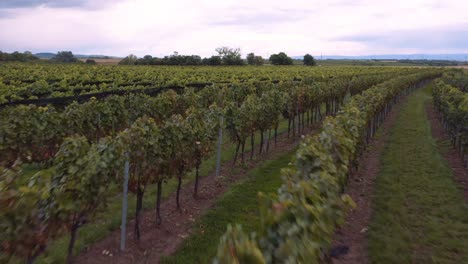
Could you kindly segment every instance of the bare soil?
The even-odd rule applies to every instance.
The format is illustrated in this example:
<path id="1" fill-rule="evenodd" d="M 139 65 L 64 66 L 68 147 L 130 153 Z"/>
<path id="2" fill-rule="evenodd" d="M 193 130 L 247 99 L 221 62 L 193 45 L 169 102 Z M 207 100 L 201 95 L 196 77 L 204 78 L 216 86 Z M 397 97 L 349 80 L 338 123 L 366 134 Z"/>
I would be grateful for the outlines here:
<path id="1" fill-rule="evenodd" d="M 351 196 L 357 207 L 348 214 L 345 223 L 339 228 L 335 234 L 332 245 L 332 252 L 339 252 L 336 256 L 332 256 L 331 262 L 335 264 L 364 264 L 369 263 L 367 244 L 367 233 L 369 224 L 371 219 L 374 188 L 374 182 L 380 170 L 380 158 L 384 150 L 385 144 L 389 137 L 390 128 L 395 124 L 400 109 L 407 99 L 404 99 L 394 106 L 381 126 L 379 132 L 371 141 L 367 149 L 359 159 L 359 169 L 349 177 L 348 184 L 346 188 L 345 193 Z"/>
<path id="2" fill-rule="evenodd" d="M 114 231 L 108 236 L 87 249 L 74 259 L 74 263 L 110 263 L 114 264 L 123 263 L 158 263 L 162 256 L 173 254 L 182 243 L 191 233 L 192 228 L 197 219 L 213 206 L 218 199 L 227 191 L 231 185 L 243 179 L 249 169 L 256 167 L 264 160 L 273 159 L 283 153 L 293 150 L 299 142 L 298 138 L 287 138 L 287 132 L 278 136 L 278 143 L 275 148 L 274 139 L 270 140 L 270 151 L 258 156 L 259 146 L 255 147 L 255 156 L 254 160 L 249 160 L 250 152 L 245 154 L 245 165 L 232 166 L 232 161 L 225 163 L 221 166 L 221 177 L 216 178 L 214 173 L 200 179 L 198 199 L 193 199 L 193 184 L 187 184 L 182 187 L 180 200 L 182 209 L 176 210 L 175 192 L 161 203 L 161 214 L 163 223 L 158 226 L 155 221 L 156 210 L 149 210 L 142 213 L 141 218 L 141 236 L 139 242 L 134 237 L 134 220 L 129 221 L 127 228 L 127 243 L 125 252 L 119 252 L 120 238 L 120 229 Z M 316 123 L 302 134 L 310 133 L 318 129 Z"/>
<path id="3" fill-rule="evenodd" d="M 463 191 L 463 194 L 466 201 L 468 201 L 468 174 L 466 169 L 464 168 L 462 160 L 454 148 L 445 148 L 441 149 L 439 144 L 439 151 L 447 161 L 454 174 L 456 180 Z M 448 135 L 444 130 L 442 125 L 440 121 L 442 116 L 436 111 L 431 103 L 426 104 L 426 110 L 428 118 L 431 124 L 431 129 L 433 138 L 440 142 L 450 142 L 450 139 Z"/>

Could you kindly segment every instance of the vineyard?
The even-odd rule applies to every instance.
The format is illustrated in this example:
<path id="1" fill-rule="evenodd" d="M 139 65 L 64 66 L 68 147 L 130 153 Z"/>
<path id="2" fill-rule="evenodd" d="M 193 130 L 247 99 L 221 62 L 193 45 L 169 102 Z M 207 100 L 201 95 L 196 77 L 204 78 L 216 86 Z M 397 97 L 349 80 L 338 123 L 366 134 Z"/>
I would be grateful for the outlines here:
<path id="1" fill-rule="evenodd" d="M 468 94 L 468 75 L 457 72 L 449 75 L 448 74 L 435 85 L 433 93 L 434 95 L 434 105 L 441 115 L 442 119 L 442 124 L 447 131 L 451 139 L 452 144 L 462 159 L 465 167 L 468 167 L 468 160 L 465 156 L 468 149 Z"/>
<path id="2" fill-rule="evenodd" d="M 135 92 L 153 95 L 163 90 L 170 89 L 178 91 L 188 88 L 199 89 L 213 85 L 268 84 L 284 82 L 298 83 L 324 82 L 331 78 L 355 78 L 361 76 L 374 76 L 382 78 L 394 74 L 399 71 L 405 74 L 418 71 L 414 69 L 406 69 L 384 68 L 378 69 L 361 67 L 350 71 L 345 67 L 337 67 L 311 70 L 306 68 L 298 67 L 289 68 L 285 67 L 264 67 L 252 69 L 248 67 L 238 67 L 234 68 L 226 67 L 179 67 L 175 66 L 165 67 L 150 67 L 118 66 L 110 67 L 76 65 L 69 67 L 61 67 L 46 64 L 42 65 L 2 64 L 0 68 L 0 104 L 4 105 L 16 102 L 29 103 L 42 98 L 42 102 L 63 103 L 63 98 L 72 97 L 68 100 L 77 100 L 88 99 L 93 96 L 99 98 L 114 94 L 125 94 L 129 92 Z M 52 98 L 61 98 L 61 100 L 43 100 Z"/>
<path id="3" fill-rule="evenodd" d="M 274 152 L 284 138 L 300 141 L 293 162 L 281 171 L 281 183 L 275 194 L 259 193 L 260 229 L 250 234 L 232 222 L 220 239 L 213 242 L 217 249 L 211 257 L 215 263 L 324 263 L 329 261 L 335 232 L 356 205 L 346 191 L 351 176 L 360 169 L 360 159 L 368 149 L 393 107 L 420 88 L 432 83 L 434 105 L 459 157 L 467 168 L 468 136 L 468 75 L 462 71 L 433 68 L 373 67 L 242 67 L 106 66 L 4 63 L 0 65 L 0 241 L 0 263 L 29 263 L 74 262 L 84 251 L 84 246 L 77 247 L 80 230 L 100 224 L 102 214 L 111 215 L 124 222 L 102 227 L 103 233 L 80 243 L 90 247 L 112 233 L 122 233 L 120 249 L 125 251 L 125 240 L 139 241 L 144 233 L 142 226 L 148 220 L 157 228 L 167 224 L 161 204 L 165 202 L 166 193 L 174 193 L 175 209 L 183 212 L 184 206 L 181 197 L 185 184 L 191 185 L 193 199 L 197 201 L 204 177 L 213 172 L 219 179 L 220 166 L 233 170 L 245 167 L 248 162 Z M 60 243 L 66 243 L 65 252 L 60 252 L 60 259 L 48 259 Z M 96 263 L 119 262 L 116 255 L 114 259 L 96 259 Z M 231 152 L 227 161 L 220 158 L 227 152 Z M 146 211 L 151 211 L 152 218 L 144 217 Z M 151 209 L 144 205 L 151 199 Z M 132 238 L 124 228 L 131 230 Z"/>

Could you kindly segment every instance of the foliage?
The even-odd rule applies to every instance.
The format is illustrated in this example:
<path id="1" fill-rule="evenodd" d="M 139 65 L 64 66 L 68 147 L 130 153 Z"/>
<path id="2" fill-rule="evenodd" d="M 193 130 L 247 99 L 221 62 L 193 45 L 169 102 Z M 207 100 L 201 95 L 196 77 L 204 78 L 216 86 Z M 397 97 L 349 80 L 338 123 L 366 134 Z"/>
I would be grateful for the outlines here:
<path id="1" fill-rule="evenodd" d="M 222 58 L 219 56 L 212 56 L 208 58 L 204 58 L 202 61 L 202 64 L 205 65 L 213 66 L 217 66 L 222 64 Z"/>
<path id="2" fill-rule="evenodd" d="M 93 94 L 98 99 L 114 94 L 119 96 L 125 92 L 132 93 L 140 93 L 154 95 L 160 90 L 175 88 L 179 89 L 191 87 L 199 89 L 208 87 L 214 84 L 222 86 L 242 84 L 262 84 L 286 82 L 299 83 L 306 80 L 308 84 L 326 81 L 335 77 L 360 80 L 365 76 L 367 80 L 379 78 L 386 78 L 396 75 L 405 75 L 421 71 L 417 68 L 369 67 L 286 67 L 258 67 L 254 71 L 247 67 L 185 67 L 171 66 L 151 67 L 141 66 L 109 67 L 102 65 L 91 67 L 86 65 L 72 64 L 66 66 L 53 64 L 42 64 L 38 65 L 15 63 L 0 64 L 0 104 L 10 104 L 14 102 L 47 104 L 51 103 L 65 105 L 76 99 L 82 101 L 89 100 L 83 96 Z M 215 56 L 206 63 L 210 65 L 220 65 L 220 57 Z M 57 100 L 41 100 L 55 98 Z M 26 102 L 22 100 L 32 100 Z"/>
<path id="3" fill-rule="evenodd" d="M 269 59 L 270 63 L 274 65 L 292 65 L 293 63 L 293 62 L 292 58 L 288 57 L 284 52 L 281 52 L 277 54 L 272 54 Z"/>
<path id="4" fill-rule="evenodd" d="M 60 51 L 55 56 L 50 59 L 50 61 L 54 62 L 65 63 L 74 63 L 78 62 L 78 60 L 73 54 L 71 51 Z"/>
<path id="5" fill-rule="evenodd" d="M 253 53 L 249 53 L 246 58 L 249 65 L 258 65 L 256 66 L 263 65 L 264 63 L 264 61 L 262 57 L 260 56 L 255 56 L 255 54 Z"/>
<path id="6" fill-rule="evenodd" d="M 127 56 L 118 63 L 120 65 L 134 65 L 136 64 L 138 59 L 136 55 L 131 54 Z"/>
<path id="7" fill-rule="evenodd" d="M 216 48 L 216 51 L 221 58 L 223 66 L 224 65 L 243 65 L 244 63 L 242 59 L 241 60 L 241 55 L 240 48 L 231 48 L 223 46 L 223 47 Z"/>
<path id="8" fill-rule="evenodd" d="M 143 197 L 147 186 L 151 183 L 159 181 L 164 177 L 163 170 L 168 167 L 169 160 L 165 159 L 163 155 L 167 155 L 166 153 L 167 149 L 162 149 L 161 144 L 163 143 L 171 145 L 171 142 L 163 141 L 159 128 L 154 121 L 155 120 L 146 116 L 137 119 L 133 125 L 119 134 L 118 139 L 127 158 L 131 164 L 128 185 L 128 191 L 137 194 L 137 201 L 135 223 L 135 235 L 138 240 L 140 236 L 139 219 L 142 207 Z M 119 183 L 124 182 L 119 178 Z"/>
<path id="9" fill-rule="evenodd" d="M 181 55 L 177 52 L 174 52 L 174 54 L 169 56 L 165 56 L 165 57 L 161 59 L 159 58 L 153 57 L 150 55 L 146 55 L 142 58 L 136 60 L 135 64 L 138 65 L 183 65 L 187 66 L 189 65 L 193 66 L 200 65 L 202 64 L 202 60 L 200 56 L 196 55 Z"/>
<path id="10" fill-rule="evenodd" d="M 257 242 L 254 238 L 250 238 L 242 232 L 242 228 L 238 225 L 234 227 L 228 225 L 226 233 L 221 237 L 217 255 L 222 256 L 214 261 L 215 264 L 238 264 L 245 263 L 262 264 L 266 263 L 263 256 L 261 251 L 258 248 Z"/>
<path id="11" fill-rule="evenodd" d="M 246 234 L 234 234 L 230 228 L 221 242 L 215 262 L 231 258 L 225 254 L 234 255 L 225 247 L 239 244 L 250 249 L 241 251 L 249 256 L 242 259 L 257 259 L 257 253 L 260 249 L 266 263 L 320 263 L 325 260 L 335 228 L 344 220 L 345 213 L 355 205 L 349 196 L 340 194 L 345 185 L 350 166 L 355 160 L 366 135 L 372 134 L 373 130 L 368 126 L 380 122 L 386 113 L 396 97 L 407 89 L 429 78 L 433 78 L 440 74 L 436 71 L 432 71 L 393 79 L 364 91 L 362 95 L 354 96 L 335 117 L 329 117 L 324 121 L 322 131 L 317 135 L 309 137 L 302 141 L 296 155 L 296 166 L 283 171 L 283 184 L 276 194 L 266 195 L 260 194 L 260 209 L 263 229 L 256 240 L 258 244 L 253 241 L 246 243 Z M 236 233 L 242 233 L 241 229 L 236 229 Z M 226 242 L 228 236 L 230 240 Z"/>
<path id="12" fill-rule="evenodd" d="M 456 72 L 450 74 L 448 73 L 439 81 L 435 84 L 433 89 L 434 103 L 435 107 L 442 114 L 442 122 L 450 137 L 453 145 L 456 149 L 459 155 L 464 159 L 464 156 L 468 147 L 468 94 L 466 90 L 468 86 L 468 76 L 465 74 Z"/>
<path id="13" fill-rule="evenodd" d="M 262 67 L 255 71 L 246 71 L 241 67 L 192 69 L 173 67 L 163 67 L 155 70 L 150 67 L 94 67 L 74 65 L 59 67 L 47 65 L 34 67 L 12 64 L 7 68 L 0 67 L 1 85 L 6 85 L 7 96 L 52 94 L 59 89 L 78 95 L 87 87 L 94 91 L 125 91 L 124 95 L 115 95 L 55 106 L 40 107 L 33 105 L 8 106 L 1 110 L 0 123 L 0 154 L 3 166 L 11 167 L 19 161 L 27 162 L 36 161 L 43 170 L 44 187 L 52 191 L 44 202 L 54 204 L 51 212 L 55 217 L 42 219 L 36 224 L 47 226 L 47 238 L 52 237 L 61 229 L 66 228 L 70 231 L 93 217 L 105 204 L 108 184 L 122 184 L 122 174 L 112 177 L 115 171 L 123 171 L 122 162 L 126 157 L 130 162 L 129 191 L 137 195 L 135 234 L 139 235 L 139 216 L 145 191 L 150 184 L 158 184 L 158 191 L 166 178 L 177 178 L 180 185 L 186 172 L 198 166 L 203 158 L 211 154 L 219 125 L 220 114 L 224 113 L 226 128 L 233 141 L 243 150 L 247 137 L 256 132 L 267 132 L 278 127 L 280 113 L 305 125 L 304 116 L 326 105 L 328 114 L 335 113 L 349 92 L 362 99 L 355 103 L 355 108 L 372 104 L 370 108 L 364 107 L 362 111 L 368 113 L 363 120 L 370 122 L 382 105 L 382 100 L 389 100 L 395 93 L 382 94 L 379 90 L 388 90 L 379 86 L 374 93 L 363 92 L 375 84 L 399 75 L 416 82 L 415 72 L 428 77 L 434 70 L 404 69 L 371 69 L 357 70 L 341 69 L 309 71 L 303 67 L 285 70 L 278 67 Z M 339 115 L 336 122 L 330 122 L 327 136 L 316 140 L 326 146 L 310 152 L 328 162 L 332 161 L 340 170 L 328 174 L 335 178 L 338 186 L 342 185 L 344 161 L 356 154 L 346 137 L 366 131 L 355 123 L 362 119 L 350 109 L 350 115 Z M 151 86 L 156 84 L 184 88 L 155 93 L 131 93 L 138 83 Z M 28 203 L 28 207 L 21 207 L 22 212 L 10 212 L 35 219 L 37 206 Z M 2 185 L 4 193 L 17 190 L 22 184 Z M 340 206 L 346 204 L 340 197 L 329 194 L 331 201 Z M 191 84 L 206 83 L 209 79 L 211 83 L 203 89 L 189 88 Z M 21 226 L 10 237 L 17 235 L 19 239 L 28 227 Z M 318 181 L 324 186 L 336 187 L 329 177 L 323 181 Z M 37 254 L 29 250 L 27 254 L 12 252 L 12 254 L 27 258 Z M 261 247 L 269 247 L 272 239 L 257 243 Z M 337 221 L 341 213 L 333 211 Z M 298 215 L 308 214 L 298 209 Z M 47 246 L 47 240 L 37 244 Z M 337 155 L 327 156 L 329 150 Z M 19 195 L 15 199 L 21 200 L 23 196 Z M 34 199 L 41 201 L 35 193 Z M 109 79 L 114 81 L 109 86 Z M 265 214 L 266 220 L 271 215 Z"/>
<path id="14" fill-rule="evenodd" d="M 54 238 L 61 231 L 61 225 L 56 221 L 55 217 L 56 207 L 54 201 L 50 195 L 50 171 L 40 171 L 28 180 L 24 175 L 18 162 L 13 167 L 9 168 L 0 167 L 1 171 L 0 178 L 0 203 L 2 210 L 0 210 L 0 249 L 2 253 L 0 256 L 0 260 L 5 261 L 12 256 L 20 257 L 31 263 L 41 254 L 44 252 L 50 239 Z"/>
<path id="15" fill-rule="evenodd" d="M 25 162 L 43 162 L 48 160 L 53 157 L 58 148 L 58 145 L 65 134 L 62 116 L 52 107 L 39 107 L 33 105 L 29 106 L 25 106 L 11 107 L 4 110 L 4 117 L 0 119 L 0 128 L 1 132 L 0 143 L 0 166 L 10 166 L 17 160 L 21 160 Z"/>
<path id="16" fill-rule="evenodd" d="M 308 54 L 307 54 L 305 55 L 304 56 L 303 61 L 304 65 L 309 66 L 316 66 L 316 61 L 312 55 Z"/>
<path id="17" fill-rule="evenodd" d="M 458 88 L 465 93 L 468 92 L 468 75 L 465 71 L 461 70 L 452 70 L 454 71 L 446 72 L 441 80 L 445 83 L 454 87 Z"/>
<path id="18" fill-rule="evenodd" d="M 23 53 L 16 51 L 12 53 L 5 53 L 1 51 L 0 52 L 0 61 L 16 61 L 21 62 L 36 61 L 40 59 L 32 54 L 31 52 L 27 51 L 26 51 Z"/>
<path id="19" fill-rule="evenodd" d="M 105 205 L 109 185 L 115 172 L 115 168 L 118 168 L 121 163 L 119 153 L 114 150 L 118 145 L 107 142 L 103 139 L 99 144 L 90 144 L 84 136 L 79 137 L 72 137 L 65 139 L 54 159 L 54 166 L 51 189 L 51 194 L 56 202 L 57 210 L 57 215 L 61 221 L 65 224 L 72 234 L 71 248 L 73 247 L 74 237 L 78 228 L 84 224 L 100 209 Z"/>
<path id="20" fill-rule="evenodd" d="M 182 96 L 171 90 L 152 97 L 147 95 L 111 96 L 100 100 L 93 98 L 84 103 L 71 103 L 63 109 L 57 110 L 54 106 L 38 107 L 33 105 L 6 107 L 0 119 L 0 154 L 3 165 L 12 164 L 16 160 L 43 162 L 50 160 L 56 152 L 64 137 L 76 134 L 83 135 L 90 141 L 97 142 L 99 138 L 114 135 L 129 126 L 137 119 L 145 115 L 152 117 L 157 124 L 161 124 L 173 114 L 186 115 L 186 110 L 192 106 L 200 104 L 205 108 L 218 101 L 218 90 L 224 90 L 226 99 L 226 124 L 232 139 L 240 143 L 245 142 L 247 136 L 256 131 L 274 129 L 278 123 L 277 113 L 281 113 L 292 122 L 295 120 L 303 124 L 304 115 L 317 114 L 317 105 L 326 102 L 327 110 L 341 103 L 348 90 L 353 95 L 396 74 L 407 74 L 412 72 L 392 71 L 385 73 L 363 75 L 354 77 L 327 78 L 325 82 L 316 81 L 308 77 L 300 82 L 282 81 L 276 89 L 270 82 L 261 82 L 237 83 L 230 86 L 218 85 L 206 88 L 198 92 L 187 88 Z M 47 91 L 47 81 L 41 80 L 30 85 L 29 90 L 36 94 Z M 250 95 L 248 103 L 245 99 Z M 257 94 L 263 94 L 260 98 Z"/>

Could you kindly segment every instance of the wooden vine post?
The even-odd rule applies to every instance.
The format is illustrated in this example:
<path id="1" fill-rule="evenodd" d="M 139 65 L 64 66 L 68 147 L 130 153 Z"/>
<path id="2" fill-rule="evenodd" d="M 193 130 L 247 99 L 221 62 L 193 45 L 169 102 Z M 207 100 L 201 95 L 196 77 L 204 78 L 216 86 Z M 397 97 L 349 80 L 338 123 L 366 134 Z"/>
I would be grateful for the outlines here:
<path id="1" fill-rule="evenodd" d="M 216 165 L 216 169 L 215 176 L 218 177 L 220 176 L 221 158 L 222 145 L 223 131 L 224 115 L 223 112 L 220 116 L 220 125 L 218 131 L 218 141 L 217 150 Z M 219 104 L 222 108 L 223 104 L 223 91 L 221 90 L 219 94 Z"/>

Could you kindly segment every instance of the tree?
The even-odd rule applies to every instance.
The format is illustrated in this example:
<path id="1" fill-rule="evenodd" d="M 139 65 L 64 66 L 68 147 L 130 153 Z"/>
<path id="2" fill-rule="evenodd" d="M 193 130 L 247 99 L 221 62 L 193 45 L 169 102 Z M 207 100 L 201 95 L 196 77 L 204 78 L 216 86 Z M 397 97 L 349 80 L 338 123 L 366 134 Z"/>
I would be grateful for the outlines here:
<path id="1" fill-rule="evenodd" d="M 200 65 L 202 62 L 201 57 L 197 55 L 179 55 L 179 53 L 178 52 L 174 52 L 174 54 L 170 56 L 165 56 L 162 60 L 162 64 L 165 65 Z"/>
<path id="2" fill-rule="evenodd" d="M 274 65 L 292 65 L 293 63 L 293 62 L 292 58 L 288 57 L 284 52 L 279 52 L 281 53 L 271 55 L 269 59 L 270 62 Z"/>
<path id="3" fill-rule="evenodd" d="M 129 55 L 123 59 L 117 64 L 121 65 L 135 65 L 137 61 L 138 57 L 132 54 Z"/>
<path id="4" fill-rule="evenodd" d="M 149 65 L 153 64 L 153 57 L 150 55 L 146 55 L 142 58 L 138 59 L 135 63 L 135 64 L 140 65 Z"/>
<path id="5" fill-rule="evenodd" d="M 255 56 L 254 60 L 254 64 L 258 66 L 260 66 L 264 64 L 264 60 L 263 57 L 259 56 Z"/>
<path id="6" fill-rule="evenodd" d="M 254 65 L 255 63 L 255 54 L 253 53 L 249 53 L 246 58 L 247 59 L 247 63 L 250 65 Z"/>
<path id="7" fill-rule="evenodd" d="M 202 61 L 202 64 L 205 65 L 213 66 L 217 66 L 222 64 L 222 60 L 220 56 L 212 56 L 208 58 L 204 58 Z"/>
<path id="8" fill-rule="evenodd" d="M 184 56 L 184 65 L 201 65 L 201 61 L 202 61 L 201 57 L 198 55 L 191 55 L 187 56 Z"/>
<path id="9" fill-rule="evenodd" d="M 146 55 L 142 58 L 136 60 L 133 64 L 138 65 L 192 65 L 194 66 L 203 64 L 201 57 L 197 55 L 181 55 L 175 51 L 172 55 L 162 58 L 153 57 L 150 55 Z M 128 64 L 134 59 L 130 58 L 129 60 L 125 59 L 120 64 Z"/>
<path id="10" fill-rule="evenodd" d="M 246 58 L 249 65 L 255 65 L 260 66 L 258 65 L 263 65 L 264 61 L 262 57 L 260 56 L 255 56 L 255 54 L 253 53 L 249 53 Z"/>
<path id="11" fill-rule="evenodd" d="M 306 54 L 303 59 L 303 61 L 304 65 L 309 66 L 314 66 L 316 65 L 316 61 L 313 56 L 309 55 L 311 54 Z"/>
<path id="12" fill-rule="evenodd" d="M 53 57 L 49 60 L 56 62 L 65 63 L 73 63 L 78 62 L 78 60 L 73 54 L 71 51 L 60 51 Z"/>
<path id="13" fill-rule="evenodd" d="M 4 53 L 0 51 L 0 61 L 16 61 L 25 62 L 30 61 L 39 60 L 39 58 L 35 56 L 29 51 L 25 51 L 24 53 L 20 53 L 16 51 L 10 54 L 6 53 Z"/>
<path id="14" fill-rule="evenodd" d="M 222 59 L 222 63 L 225 65 L 243 65 L 243 61 L 241 57 L 241 55 L 240 48 L 233 48 L 225 47 L 224 46 L 216 49 L 216 51 Z"/>

